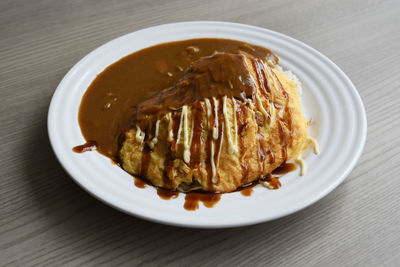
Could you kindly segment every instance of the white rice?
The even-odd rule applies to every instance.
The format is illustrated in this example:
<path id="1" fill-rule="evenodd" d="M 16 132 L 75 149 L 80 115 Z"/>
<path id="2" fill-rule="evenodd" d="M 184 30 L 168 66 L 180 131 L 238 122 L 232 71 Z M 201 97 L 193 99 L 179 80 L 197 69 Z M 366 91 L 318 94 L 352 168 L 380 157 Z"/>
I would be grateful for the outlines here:
<path id="1" fill-rule="evenodd" d="M 302 84 L 298 77 L 290 70 L 284 70 L 281 66 L 277 65 L 274 66 L 276 70 L 284 74 L 289 80 L 293 82 L 297 85 L 297 89 L 300 96 L 302 95 Z"/>

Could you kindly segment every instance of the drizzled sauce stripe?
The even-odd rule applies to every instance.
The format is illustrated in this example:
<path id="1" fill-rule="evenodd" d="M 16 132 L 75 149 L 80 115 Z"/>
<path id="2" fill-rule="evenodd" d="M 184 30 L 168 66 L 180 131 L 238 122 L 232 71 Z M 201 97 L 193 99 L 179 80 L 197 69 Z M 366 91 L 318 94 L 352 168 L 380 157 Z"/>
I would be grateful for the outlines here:
<path id="1" fill-rule="evenodd" d="M 247 100 L 247 102 L 252 113 L 253 119 L 254 122 L 257 128 L 257 133 L 259 133 L 259 127 L 256 121 L 256 117 L 254 109 L 254 105 L 252 101 L 251 100 Z M 263 164 L 261 160 L 261 158 L 260 151 L 261 153 L 259 138 L 256 138 L 257 142 L 257 150 L 258 160 L 260 167 L 260 172 L 262 173 L 264 168 Z"/>
<path id="2" fill-rule="evenodd" d="M 181 135 L 183 124 L 184 113 L 183 110 L 186 109 L 186 106 L 184 106 L 183 105 L 182 110 L 180 118 L 179 128 L 177 136 L 176 144 L 174 145 L 178 145 L 180 143 Z M 176 151 L 176 146 L 175 149 Z"/>
<path id="3" fill-rule="evenodd" d="M 227 98 L 225 95 L 223 98 L 223 113 L 226 129 L 226 133 L 228 141 L 228 153 L 230 154 L 234 154 L 232 153 L 237 152 L 237 148 L 233 141 L 233 139 L 231 133 L 231 127 L 228 115 L 227 108 L 227 104 L 226 102 Z M 234 115 L 236 115 L 235 113 Z"/>
<path id="4" fill-rule="evenodd" d="M 206 157 L 207 171 L 207 186 L 208 190 L 212 190 L 213 186 L 213 177 L 215 177 L 216 173 L 214 161 L 214 152 L 215 148 L 213 148 L 214 144 L 213 133 L 213 128 L 215 117 L 213 112 L 212 112 L 214 107 L 213 106 L 214 101 L 210 101 L 206 99 L 207 110 L 209 111 L 208 122 L 208 128 L 206 146 L 206 151 L 207 159 Z M 209 105 L 207 103 L 208 101 Z"/>
<path id="5" fill-rule="evenodd" d="M 163 180 L 164 186 L 168 186 L 171 185 L 175 175 L 174 170 L 173 161 L 174 163 L 176 141 L 173 137 L 177 134 L 179 125 L 178 126 L 179 117 L 180 119 L 179 113 L 175 113 L 171 115 L 171 112 L 169 117 L 170 119 L 169 125 L 171 126 L 170 135 L 168 136 L 172 137 L 168 140 L 167 138 L 167 148 L 164 165 Z"/>
<path id="6" fill-rule="evenodd" d="M 188 146 L 189 150 L 190 150 L 192 143 L 193 137 L 194 127 L 195 129 L 194 120 L 194 109 L 192 109 L 191 119 L 191 123 L 190 138 Z"/>
<path id="7" fill-rule="evenodd" d="M 263 105 L 262 101 L 257 93 L 255 96 L 256 97 L 256 101 L 260 110 L 261 110 L 261 112 L 264 116 L 268 126 L 271 126 L 272 122 L 272 119 L 271 121 L 270 116 L 265 109 Z"/>
<path id="8" fill-rule="evenodd" d="M 157 144 L 158 140 L 159 128 L 160 120 L 157 120 L 156 123 L 155 127 L 155 131 L 153 139 L 150 141 L 149 145 L 151 149 L 153 149 L 155 144 Z"/>
<path id="9" fill-rule="evenodd" d="M 191 154 L 190 164 L 192 168 L 194 168 L 200 165 L 201 156 L 202 152 L 201 149 L 203 146 L 202 136 L 203 130 L 203 106 L 204 106 L 202 102 L 198 101 L 193 105 L 192 114 L 192 130 L 190 150 Z"/>
<path id="10" fill-rule="evenodd" d="M 242 109 L 242 105 L 239 101 L 236 115 L 239 123 L 239 132 L 237 133 L 239 136 L 239 143 L 240 141 L 239 150 L 240 154 L 239 157 L 239 161 L 242 171 L 242 177 L 241 182 L 243 183 L 247 181 L 248 179 L 249 171 L 248 167 L 245 162 L 244 158 L 245 154 L 244 138 L 244 134 L 247 127 L 247 121 L 243 120 L 248 116 L 246 116 L 247 114 L 246 109 Z"/>
<path id="11" fill-rule="evenodd" d="M 305 162 L 301 156 L 297 156 L 299 157 L 295 158 L 295 162 L 300 165 L 300 175 L 303 176 L 307 171 L 307 166 Z"/>
<path id="12" fill-rule="evenodd" d="M 271 68 L 267 65 L 269 64 L 263 64 L 264 68 L 264 71 L 265 77 L 267 81 L 267 86 L 269 89 L 270 93 L 270 97 L 269 101 L 274 102 L 275 100 L 274 93 L 273 95 L 272 90 L 271 79 L 275 89 L 276 90 L 279 88 L 276 85 L 275 80 L 273 76 Z"/>
<path id="13" fill-rule="evenodd" d="M 276 108 L 275 110 L 274 105 L 270 104 L 269 103 L 269 108 L 270 120 L 269 124 L 271 125 L 275 122 L 276 118 Z"/>
<path id="14" fill-rule="evenodd" d="M 138 125 L 136 125 L 136 141 L 140 143 L 141 144 L 142 144 L 145 137 L 145 133 L 142 131 Z"/>
<path id="15" fill-rule="evenodd" d="M 236 147 L 236 152 L 238 152 L 238 132 L 237 115 L 237 104 L 235 98 L 232 97 L 233 112 L 234 124 L 234 134 L 235 136 L 234 143 Z"/>
<path id="16" fill-rule="evenodd" d="M 213 184 L 218 184 L 220 180 L 219 174 L 218 173 L 218 169 L 220 153 L 222 146 L 224 138 L 224 123 L 222 120 L 222 125 L 220 122 L 217 131 L 219 132 L 217 140 L 216 139 L 214 150 L 214 161 L 216 169 L 215 174 L 215 175 L 212 180 L 213 180 Z M 222 109 L 222 107 L 215 110 L 217 111 L 215 121 L 218 117 L 222 118 L 223 114 Z M 215 151 L 217 148 L 218 150 L 219 151 Z"/>
<path id="17" fill-rule="evenodd" d="M 207 114 L 207 126 L 208 128 L 206 129 L 210 130 L 211 128 L 211 124 L 210 119 L 212 111 L 211 103 L 210 102 L 208 98 L 205 99 Z"/>
<path id="18" fill-rule="evenodd" d="M 317 140 L 313 138 L 309 136 L 310 137 L 307 137 L 308 142 L 312 144 L 313 146 L 314 155 L 315 154 L 319 154 L 319 146 L 317 141 L 315 141 Z"/>
<path id="19" fill-rule="evenodd" d="M 265 75 L 263 77 L 262 73 L 263 69 L 264 69 L 262 64 L 258 59 L 254 59 L 254 57 L 251 61 L 257 77 L 257 82 L 259 89 L 260 87 L 260 91 L 268 101 L 269 97 L 270 89 L 266 79 L 264 79 Z"/>
<path id="20" fill-rule="evenodd" d="M 216 166 L 214 160 L 215 149 L 215 145 L 213 140 L 211 140 L 211 153 L 210 160 L 212 171 L 212 175 L 211 180 L 214 185 L 216 182 Z"/>
<path id="21" fill-rule="evenodd" d="M 214 119 L 213 134 L 213 138 L 214 140 L 218 139 L 218 120 L 219 122 L 218 115 L 218 100 L 214 97 L 213 96 L 214 106 Z"/>
<path id="22" fill-rule="evenodd" d="M 280 133 L 280 137 L 282 144 L 282 156 L 284 159 L 285 162 L 287 158 L 287 140 L 284 126 L 282 121 L 280 120 L 278 120 L 279 129 Z"/>
<path id="23" fill-rule="evenodd" d="M 289 96 L 287 92 L 286 91 L 286 90 L 283 86 L 275 73 L 271 68 L 270 70 L 272 78 L 273 76 L 273 81 L 276 89 L 277 88 L 279 87 L 275 84 L 277 83 L 283 94 L 285 98 L 288 98 Z"/>
<path id="24" fill-rule="evenodd" d="M 217 170 L 219 166 L 220 157 L 222 149 L 224 138 L 224 122 L 222 122 L 221 129 L 221 139 L 219 144 L 219 148 L 217 156 L 216 164 Z"/>
<path id="25" fill-rule="evenodd" d="M 173 122 L 171 112 L 169 112 L 168 115 L 168 122 L 169 120 L 168 127 L 168 136 L 167 140 L 168 142 L 172 142 L 173 140 Z"/>
<path id="26" fill-rule="evenodd" d="M 186 163 L 189 163 L 190 161 L 189 139 L 188 124 L 188 110 L 187 106 L 184 106 L 182 110 L 183 115 L 184 113 L 183 125 L 184 123 L 183 130 L 183 145 L 184 147 L 183 158 Z"/>

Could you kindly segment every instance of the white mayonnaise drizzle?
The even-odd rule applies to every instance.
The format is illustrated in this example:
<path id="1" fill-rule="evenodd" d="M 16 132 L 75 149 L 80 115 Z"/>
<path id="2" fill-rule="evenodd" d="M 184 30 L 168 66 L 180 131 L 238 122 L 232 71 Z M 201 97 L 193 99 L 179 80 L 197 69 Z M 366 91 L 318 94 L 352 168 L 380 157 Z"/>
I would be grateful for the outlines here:
<path id="1" fill-rule="evenodd" d="M 299 155 L 293 160 L 298 164 L 299 164 L 301 169 L 300 174 L 302 177 L 307 171 L 307 167 L 306 163 L 302 157 L 303 156 Z M 309 136 L 307 138 L 307 144 L 312 144 L 313 146 L 314 155 L 315 154 L 319 154 L 319 146 L 317 140 Z"/>
<path id="2" fill-rule="evenodd" d="M 145 137 L 145 133 L 142 131 L 138 125 L 136 125 L 136 141 L 140 143 L 141 145 Z"/>
<path id="3" fill-rule="evenodd" d="M 155 133 L 154 138 L 150 141 L 149 145 L 151 149 L 152 147 L 152 150 L 157 143 L 158 141 L 159 128 L 160 120 L 157 120 L 155 128 Z"/>
<path id="4" fill-rule="evenodd" d="M 252 112 L 254 112 L 254 111 L 253 108 L 254 110 L 254 105 L 252 101 L 250 99 L 246 99 L 246 102 L 249 106 Z"/>
<path id="5" fill-rule="evenodd" d="M 215 120 L 214 118 L 215 124 L 213 128 L 213 139 L 216 140 L 218 139 L 218 101 L 214 96 L 213 98 L 214 104 Z"/>
<path id="6" fill-rule="evenodd" d="M 268 123 L 269 116 L 263 105 L 261 100 L 258 94 L 255 94 L 256 100 L 257 103 L 259 108 L 264 116 L 268 126 L 272 125 L 271 124 L 271 122 Z"/>
<path id="7" fill-rule="evenodd" d="M 226 127 L 226 131 L 228 142 L 228 153 L 231 154 L 238 151 L 237 147 L 234 143 L 232 139 L 230 125 L 229 117 L 228 117 L 226 100 L 227 98 L 225 95 L 223 98 L 223 113 Z M 236 117 L 236 114 L 233 115 Z"/>
<path id="8" fill-rule="evenodd" d="M 193 137 L 194 127 L 194 116 L 193 111 L 192 109 L 191 124 L 190 136 L 189 147 L 189 152 L 191 147 Z"/>
<path id="9" fill-rule="evenodd" d="M 273 104 L 271 103 L 269 103 L 270 119 L 270 125 L 271 125 L 275 122 L 276 118 L 276 110 Z"/>
<path id="10" fill-rule="evenodd" d="M 316 139 L 313 138 L 309 136 L 307 137 L 307 141 L 313 145 L 313 148 L 314 154 L 319 154 L 319 145 Z"/>
<path id="11" fill-rule="evenodd" d="M 212 183 L 215 184 L 216 182 L 216 168 L 214 160 L 215 147 L 214 142 L 215 141 L 211 140 L 211 155 L 210 160 L 212 172 Z"/>
<path id="12" fill-rule="evenodd" d="M 273 190 L 274 188 L 268 181 L 264 181 L 260 183 L 262 184 L 262 185 L 267 188 Z"/>
<path id="13" fill-rule="evenodd" d="M 183 118 L 183 141 L 184 149 L 183 158 L 186 163 L 189 163 L 190 161 L 190 152 L 189 141 L 188 122 L 188 117 L 187 113 L 188 111 L 187 106 L 183 106 L 182 110 Z"/>
<path id="14" fill-rule="evenodd" d="M 181 139 L 181 134 L 183 125 L 183 121 L 184 115 L 183 111 L 184 107 L 186 110 L 186 106 L 183 106 L 182 109 L 180 120 L 180 122 L 177 136 L 177 140 L 175 145 L 176 147 L 177 143 L 178 145 Z"/>
<path id="15" fill-rule="evenodd" d="M 267 83 L 269 88 L 271 88 L 271 82 L 270 82 L 272 79 L 273 86 L 275 90 L 279 90 L 280 87 L 278 85 L 276 79 L 277 79 L 274 72 L 273 71 L 268 65 L 264 64 L 266 72 L 267 72 Z M 275 96 L 272 92 L 269 97 L 271 97 L 268 108 L 270 113 L 270 124 L 273 124 L 276 118 L 276 111 L 274 106 Z M 284 102 L 283 102 L 278 99 L 275 99 L 277 103 L 282 106 L 281 110 L 278 113 L 279 118 L 283 118 L 285 111 L 283 105 L 284 107 Z"/>
<path id="16" fill-rule="evenodd" d="M 302 177 L 307 171 L 307 166 L 305 162 L 301 156 L 300 154 L 298 157 L 294 159 L 297 164 L 299 164 L 301 169 L 300 174 Z"/>
<path id="17" fill-rule="evenodd" d="M 207 126 L 209 131 L 211 128 L 210 121 L 210 117 L 212 112 L 211 108 L 212 110 L 211 104 L 208 98 L 205 98 L 206 109 L 207 113 Z"/>
<path id="18" fill-rule="evenodd" d="M 211 140 L 211 158 L 212 176 L 212 182 L 214 185 L 217 181 L 217 176 L 216 178 L 217 172 L 217 170 L 219 166 L 219 161 L 223 143 L 224 139 L 223 140 L 224 136 L 224 122 L 222 122 L 221 129 L 221 137 L 220 144 L 218 149 L 216 163 L 214 160 L 215 149 L 215 145 L 213 140 Z"/>
<path id="19" fill-rule="evenodd" d="M 219 148 L 217 156 L 216 168 L 217 167 L 218 169 L 219 165 L 219 161 L 221 152 L 224 139 L 224 135 L 223 131 L 224 127 L 224 122 L 222 122 L 221 133 L 221 139 Z"/>
<path id="20" fill-rule="evenodd" d="M 169 124 L 168 125 L 168 134 L 167 141 L 172 142 L 173 140 L 173 130 L 172 128 L 173 122 L 171 114 L 171 112 L 169 112 L 168 115 Z"/>
<path id="21" fill-rule="evenodd" d="M 238 135 L 237 118 L 237 106 L 236 106 L 237 104 L 235 98 L 232 97 L 232 99 L 234 110 L 234 130 L 235 138 L 234 140 L 236 148 L 238 149 Z"/>
<path id="22" fill-rule="evenodd" d="M 138 125 L 136 125 L 136 141 L 140 144 L 139 148 L 141 152 L 143 149 L 143 142 L 145 137 L 145 133 L 142 131 Z"/>

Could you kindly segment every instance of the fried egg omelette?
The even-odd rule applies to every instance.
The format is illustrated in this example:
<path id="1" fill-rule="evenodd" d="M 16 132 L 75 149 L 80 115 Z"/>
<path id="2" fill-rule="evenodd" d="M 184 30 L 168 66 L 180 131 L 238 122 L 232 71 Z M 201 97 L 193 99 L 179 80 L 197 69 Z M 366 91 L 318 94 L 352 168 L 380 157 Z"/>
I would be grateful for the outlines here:
<path id="1" fill-rule="evenodd" d="M 190 65 L 179 82 L 171 88 L 167 88 L 154 97 L 136 106 L 132 122 L 133 127 L 126 131 L 123 138 L 119 155 L 121 166 L 128 172 L 147 180 L 157 187 L 182 191 L 201 190 L 209 192 L 231 192 L 242 186 L 264 177 L 288 160 L 294 160 L 303 164 L 301 157 L 304 150 L 310 143 L 307 130 L 308 124 L 302 112 L 298 91 L 298 83 L 284 72 L 276 62 L 259 60 L 245 53 L 232 54 L 228 53 L 217 53 L 211 56 L 201 58 Z"/>

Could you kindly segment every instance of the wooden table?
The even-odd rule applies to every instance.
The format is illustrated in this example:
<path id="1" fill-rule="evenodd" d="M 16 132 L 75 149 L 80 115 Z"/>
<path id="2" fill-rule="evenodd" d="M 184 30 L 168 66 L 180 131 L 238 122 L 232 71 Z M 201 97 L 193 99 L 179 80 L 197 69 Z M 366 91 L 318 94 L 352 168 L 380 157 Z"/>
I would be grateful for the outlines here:
<path id="1" fill-rule="evenodd" d="M 400 264 L 400 66 L 400 1 L 344 1 L 286 1 L 195 1 L 176 0 L 172 1 L 29 1 L 1 0 L 0 5 L 0 88 L 1 92 L 0 119 L 0 183 L 1 202 L 0 213 L 0 249 L 1 264 L 14 266 L 73 265 L 85 266 L 104 265 L 226 265 L 351 266 L 395 266 Z M 298 213 L 270 222 L 248 227 L 218 230 L 184 229 L 152 223 L 126 215 L 107 206 L 92 197 L 72 181 L 55 158 L 48 140 L 46 120 L 49 103 L 54 90 L 64 75 L 79 59 L 98 46 L 121 35 L 153 25 L 186 20 L 222 20 L 256 25 L 284 33 L 305 42 L 328 56 L 346 72 L 357 87 L 366 107 L 369 125 L 367 142 L 361 159 L 346 181 L 321 201 Z"/>

